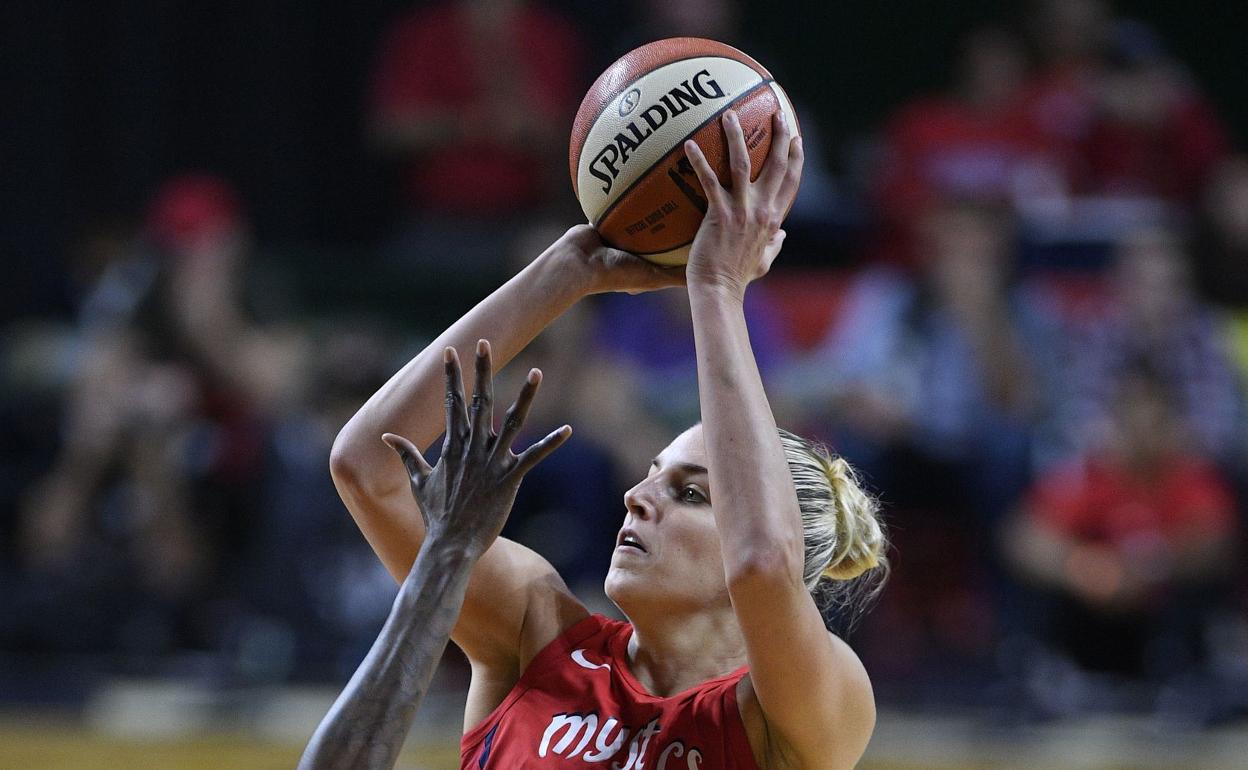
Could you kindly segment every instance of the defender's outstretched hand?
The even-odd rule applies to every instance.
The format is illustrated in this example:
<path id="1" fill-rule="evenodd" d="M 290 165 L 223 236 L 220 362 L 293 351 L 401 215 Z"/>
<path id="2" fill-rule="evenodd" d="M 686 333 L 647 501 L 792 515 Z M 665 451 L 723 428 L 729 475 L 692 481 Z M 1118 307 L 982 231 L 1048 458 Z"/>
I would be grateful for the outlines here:
<path id="1" fill-rule="evenodd" d="M 382 439 L 401 456 L 409 475 L 412 493 L 420 508 L 430 541 L 463 546 L 473 555 L 481 555 L 501 532 L 524 475 L 563 443 L 572 433 L 569 425 L 562 426 L 517 455 L 511 451 L 541 381 L 541 370 L 530 370 L 520 394 L 505 415 L 501 433 L 494 432 L 491 349 L 486 339 L 477 341 L 474 390 L 470 407 L 466 404 L 459 361 L 455 349 L 448 346 L 444 352 L 446 379 L 446 434 L 438 464 L 431 468 L 415 446 L 407 439 L 387 432 Z"/>
<path id="2" fill-rule="evenodd" d="M 401 585 L 390 614 L 373 647 L 313 735 L 298 766 L 300 770 L 391 770 L 461 611 L 473 566 L 502 530 L 523 476 L 567 439 L 572 430 L 565 425 L 518 455 L 509 450 L 521 427 L 542 377 L 539 370 L 532 370 L 516 402 L 507 413 L 501 434 L 493 431 L 491 350 L 488 342 L 479 339 L 476 352 L 476 383 L 470 408 L 466 407 L 459 362 L 453 347 L 445 350 L 447 431 L 438 465 L 430 467 L 410 440 L 388 433 L 382 439 L 399 453 L 408 472 L 413 493 L 421 509 L 427 532 L 410 572 Z"/>
<path id="3" fill-rule="evenodd" d="M 775 113 L 771 150 L 757 181 L 750 181 L 751 162 L 738 115 L 729 109 L 722 120 L 727 139 L 731 185 L 723 186 L 695 141 L 686 141 L 684 148 L 708 200 L 708 209 L 692 246 L 686 272 L 689 285 L 699 283 L 715 285 L 741 299 L 749 282 L 766 274 L 779 251 L 784 235 L 780 226 L 799 185 L 804 157 L 800 137 L 793 136 L 792 128 L 780 112 Z"/>

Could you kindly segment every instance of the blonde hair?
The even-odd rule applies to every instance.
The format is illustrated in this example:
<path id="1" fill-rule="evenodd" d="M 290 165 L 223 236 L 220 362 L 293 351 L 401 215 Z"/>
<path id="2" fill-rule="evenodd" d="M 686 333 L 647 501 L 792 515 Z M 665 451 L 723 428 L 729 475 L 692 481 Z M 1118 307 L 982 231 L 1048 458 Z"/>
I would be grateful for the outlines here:
<path id="1" fill-rule="evenodd" d="M 849 611 L 848 624 L 852 625 L 881 591 L 889 570 L 886 552 L 888 544 L 886 530 L 880 516 L 878 501 L 863 490 L 857 473 L 843 458 L 831 455 L 825 447 L 781 429 L 779 433 L 799 502 L 804 538 L 803 582 L 819 604 L 825 616 Z"/>

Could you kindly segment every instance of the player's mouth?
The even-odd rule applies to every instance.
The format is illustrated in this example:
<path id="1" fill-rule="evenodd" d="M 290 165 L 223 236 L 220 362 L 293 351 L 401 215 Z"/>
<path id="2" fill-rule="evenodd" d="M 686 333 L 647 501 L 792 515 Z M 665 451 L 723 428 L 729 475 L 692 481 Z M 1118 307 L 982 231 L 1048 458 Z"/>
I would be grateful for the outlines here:
<path id="1" fill-rule="evenodd" d="M 623 548 L 626 549 L 634 549 L 643 553 L 648 553 L 648 550 L 637 536 L 636 533 L 629 529 L 622 529 L 617 539 L 617 549 Z"/>

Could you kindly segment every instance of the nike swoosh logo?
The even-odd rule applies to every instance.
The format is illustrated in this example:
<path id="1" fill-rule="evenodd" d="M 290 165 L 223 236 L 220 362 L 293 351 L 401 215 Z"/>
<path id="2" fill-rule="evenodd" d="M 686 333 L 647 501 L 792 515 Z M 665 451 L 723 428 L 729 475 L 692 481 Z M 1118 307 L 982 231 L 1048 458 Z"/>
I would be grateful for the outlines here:
<path id="1" fill-rule="evenodd" d="M 585 658 L 585 649 L 577 649 L 570 654 L 573 661 L 583 668 L 591 670 L 600 669 L 610 669 L 610 664 L 606 663 L 596 664 L 592 663 Z"/>

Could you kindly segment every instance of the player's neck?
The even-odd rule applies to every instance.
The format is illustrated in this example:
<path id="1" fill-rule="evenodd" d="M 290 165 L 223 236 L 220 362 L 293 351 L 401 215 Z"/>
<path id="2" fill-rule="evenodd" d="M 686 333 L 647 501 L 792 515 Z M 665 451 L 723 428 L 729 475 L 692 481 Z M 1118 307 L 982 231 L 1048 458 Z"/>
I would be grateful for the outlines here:
<path id="1" fill-rule="evenodd" d="M 726 612 L 714 611 L 633 619 L 634 633 L 628 645 L 628 664 L 633 676 L 654 696 L 667 696 L 681 692 L 710 679 L 729 673 L 746 664 L 744 641 L 735 617 L 730 609 Z"/>

